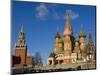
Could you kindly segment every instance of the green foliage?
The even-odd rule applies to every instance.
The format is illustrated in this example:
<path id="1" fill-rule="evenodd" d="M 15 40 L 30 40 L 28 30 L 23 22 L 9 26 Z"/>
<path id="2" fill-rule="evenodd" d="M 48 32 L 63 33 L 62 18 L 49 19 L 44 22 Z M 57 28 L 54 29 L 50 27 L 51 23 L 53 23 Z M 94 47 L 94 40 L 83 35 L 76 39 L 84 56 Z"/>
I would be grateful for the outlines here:
<path id="1" fill-rule="evenodd" d="M 34 58 L 34 62 L 35 66 L 43 66 L 43 60 L 39 52 L 36 52 Z"/>

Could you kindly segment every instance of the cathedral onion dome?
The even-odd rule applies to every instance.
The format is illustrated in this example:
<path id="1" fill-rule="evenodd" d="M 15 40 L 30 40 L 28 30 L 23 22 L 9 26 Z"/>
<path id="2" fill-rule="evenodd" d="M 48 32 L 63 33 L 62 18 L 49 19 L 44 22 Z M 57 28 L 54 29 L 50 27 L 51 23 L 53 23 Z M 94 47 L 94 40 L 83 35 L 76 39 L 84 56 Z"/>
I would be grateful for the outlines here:
<path id="1" fill-rule="evenodd" d="M 58 41 L 59 43 L 63 42 L 63 40 L 59 32 L 57 32 L 55 38 L 55 39 L 58 38 L 59 40 Z"/>
<path id="2" fill-rule="evenodd" d="M 50 57 L 55 57 L 55 53 L 53 52 L 51 52 L 49 56 Z"/>
<path id="3" fill-rule="evenodd" d="M 61 38 L 60 37 L 58 42 L 61 43 L 63 42 L 63 39 Z"/>
<path id="4" fill-rule="evenodd" d="M 79 38 L 77 38 L 76 37 L 75 42 L 79 42 Z"/>
<path id="5" fill-rule="evenodd" d="M 55 38 L 61 38 L 61 36 L 59 32 L 57 32 Z"/>
<path id="6" fill-rule="evenodd" d="M 79 38 L 82 37 L 86 37 L 86 36 L 85 32 L 80 32 L 79 34 Z"/>

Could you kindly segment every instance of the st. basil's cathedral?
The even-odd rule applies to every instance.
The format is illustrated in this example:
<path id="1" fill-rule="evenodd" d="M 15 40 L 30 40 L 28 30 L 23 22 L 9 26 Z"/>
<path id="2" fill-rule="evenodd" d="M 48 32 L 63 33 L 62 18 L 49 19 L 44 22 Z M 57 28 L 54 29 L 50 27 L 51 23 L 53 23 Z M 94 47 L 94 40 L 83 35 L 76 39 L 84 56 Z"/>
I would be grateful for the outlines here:
<path id="1" fill-rule="evenodd" d="M 47 63 L 49 65 L 59 65 L 66 64 L 81 63 L 87 63 L 85 62 L 89 61 L 92 62 L 90 63 L 95 62 L 95 49 L 92 39 L 92 35 L 90 34 L 89 33 L 88 44 L 86 44 L 86 33 L 82 30 L 80 31 L 77 38 L 76 39 L 73 35 L 73 32 L 71 27 L 70 18 L 67 16 L 66 22 L 63 34 L 63 35 L 62 37 L 60 32 L 56 32 L 54 44 L 54 48 L 53 52 L 51 52 L 48 58 Z"/>

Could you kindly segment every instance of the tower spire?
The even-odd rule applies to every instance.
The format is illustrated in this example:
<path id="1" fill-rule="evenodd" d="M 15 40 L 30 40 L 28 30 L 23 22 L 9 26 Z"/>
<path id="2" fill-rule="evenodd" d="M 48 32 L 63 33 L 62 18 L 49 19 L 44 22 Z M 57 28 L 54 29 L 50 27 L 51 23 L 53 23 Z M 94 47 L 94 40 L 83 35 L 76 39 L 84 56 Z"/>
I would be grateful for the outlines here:
<path id="1" fill-rule="evenodd" d="M 23 30 L 23 23 L 21 26 L 21 32 L 25 32 Z"/>
<path id="2" fill-rule="evenodd" d="M 19 36 L 18 41 L 16 45 L 17 46 L 26 46 L 25 39 L 25 35 L 23 29 L 23 25 L 21 25 L 21 29 L 19 33 Z"/>
<path id="3" fill-rule="evenodd" d="M 70 13 L 68 13 L 66 17 L 66 21 L 67 19 L 66 23 L 66 27 L 70 30 L 71 30 L 70 18 Z"/>
<path id="4" fill-rule="evenodd" d="M 71 35 L 72 33 L 72 31 L 70 21 L 70 17 L 69 19 L 70 13 L 68 13 L 66 17 L 66 20 L 65 27 L 63 35 Z"/>

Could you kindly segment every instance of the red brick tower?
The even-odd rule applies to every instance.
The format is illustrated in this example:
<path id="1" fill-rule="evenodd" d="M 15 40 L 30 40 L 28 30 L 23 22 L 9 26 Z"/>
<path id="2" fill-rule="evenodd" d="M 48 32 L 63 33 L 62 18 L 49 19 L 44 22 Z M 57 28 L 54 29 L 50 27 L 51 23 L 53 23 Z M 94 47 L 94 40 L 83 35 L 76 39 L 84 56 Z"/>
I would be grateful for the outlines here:
<path id="1" fill-rule="evenodd" d="M 13 66 L 18 67 L 22 67 L 26 65 L 26 61 L 27 53 L 27 46 L 25 40 L 25 35 L 23 31 L 23 26 L 21 26 L 21 32 L 20 30 L 18 41 L 15 47 L 15 56 L 21 57 L 19 58 L 21 59 L 20 64 L 16 64 Z"/>

